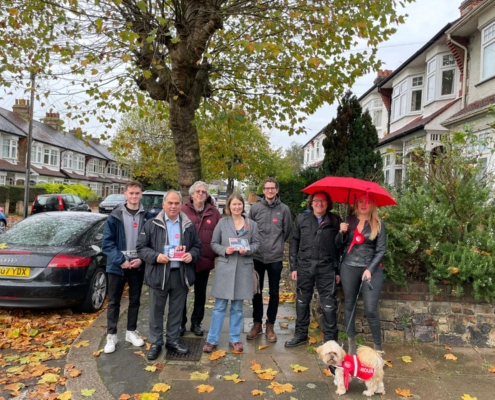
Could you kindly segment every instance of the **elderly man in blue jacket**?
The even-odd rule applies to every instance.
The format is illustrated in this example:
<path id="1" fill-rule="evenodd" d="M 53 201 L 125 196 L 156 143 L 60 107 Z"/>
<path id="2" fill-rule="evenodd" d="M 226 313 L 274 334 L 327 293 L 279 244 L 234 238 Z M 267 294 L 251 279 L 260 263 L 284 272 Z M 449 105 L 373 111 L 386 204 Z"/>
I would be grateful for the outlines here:
<path id="1" fill-rule="evenodd" d="M 104 353 L 112 353 L 116 350 L 117 338 L 117 327 L 120 311 L 120 305 L 124 287 L 127 281 L 129 288 L 129 303 L 127 321 L 127 329 L 125 340 L 138 347 L 143 346 L 144 342 L 137 331 L 137 322 L 144 276 L 144 263 L 137 257 L 136 246 L 138 235 L 144 224 L 151 217 L 144 209 L 140 202 L 142 195 L 142 184 L 136 181 L 131 181 L 126 184 L 124 194 L 127 202 L 115 208 L 108 218 L 104 229 L 103 244 L 103 252 L 107 257 L 107 265 L 106 270 L 108 278 L 108 288 L 109 302 L 107 312 L 107 341 L 104 349 Z"/>

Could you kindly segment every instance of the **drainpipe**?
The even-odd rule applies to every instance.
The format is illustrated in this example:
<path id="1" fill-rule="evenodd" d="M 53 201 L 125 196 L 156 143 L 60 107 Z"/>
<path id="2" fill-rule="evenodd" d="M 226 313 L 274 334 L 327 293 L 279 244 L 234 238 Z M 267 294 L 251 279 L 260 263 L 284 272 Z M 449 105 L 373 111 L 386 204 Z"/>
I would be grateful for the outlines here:
<path id="1" fill-rule="evenodd" d="M 448 40 L 452 43 L 464 50 L 464 59 L 463 63 L 464 67 L 463 72 L 462 93 L 461 100 L 461 110 L 464 109 L 465 105 L 466 88 L 467 66 L 467 61 L 468 49 L 464 46 L 457 42 L 453 39 L 452 38 L 450 33 L 448 33 L 447 36 Z"/>

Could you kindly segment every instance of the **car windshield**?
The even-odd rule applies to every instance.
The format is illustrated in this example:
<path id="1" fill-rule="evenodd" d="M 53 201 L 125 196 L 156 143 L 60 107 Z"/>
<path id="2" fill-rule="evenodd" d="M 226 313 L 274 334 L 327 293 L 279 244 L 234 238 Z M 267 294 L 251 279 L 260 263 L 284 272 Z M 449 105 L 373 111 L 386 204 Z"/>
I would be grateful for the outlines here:
<path id="1" fill-rule="evenodd" d="M 125 201 L 125 196 L 122 194 L 114 194 L 107 196 L 105 199 L 105 201 L 121 201 L 119 200 Z"/>
<path id="2" fill-rule="evenodd" d="M 41 218 L 31 217 L 20 222 L 13 226 L 0 237 L 0 242 L 9 244 L 43 246 L 58 246 L 66 244 L 72 240 L 90 225 L 90 221 L 77 218 L 65 218 L 45 217 Z"/>
<path id="3" fill-rule="evenodd" d="M 162 195 L 143 195 L 142 200 L 143 206 L 147 208 L 157 207 L 161 207 L 162 203 L 163 197 Z"/>

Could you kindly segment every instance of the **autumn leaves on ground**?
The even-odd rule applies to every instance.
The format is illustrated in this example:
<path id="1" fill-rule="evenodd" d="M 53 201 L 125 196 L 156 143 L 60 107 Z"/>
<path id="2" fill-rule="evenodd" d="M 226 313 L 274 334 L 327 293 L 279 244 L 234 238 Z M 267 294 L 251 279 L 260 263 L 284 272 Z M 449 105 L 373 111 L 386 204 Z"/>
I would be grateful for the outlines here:
<path id="1" fill-rule="evenodd" d="M 66 380 L 77 378 L 82 372 L 69 365 L 65 365 L 65 358 L 69 349 L 82 331 L 91 324 L 98 314 L 74 314 L 70 310 L 44 311 L 30 311 L 19 309 L 9 310 L 0 308 L 0 384 L 2 388 L 0 392 L 0 400 L 4 399 L 6 395 L 19 396 L 24 388 L 29 387 L 28 398 L 32 399 L 67 400 L 71 398 L 71 394 L 67 392 L 63 393 Z M 79 342 L 73 346 L 85 346 L 89 343 Z"/>

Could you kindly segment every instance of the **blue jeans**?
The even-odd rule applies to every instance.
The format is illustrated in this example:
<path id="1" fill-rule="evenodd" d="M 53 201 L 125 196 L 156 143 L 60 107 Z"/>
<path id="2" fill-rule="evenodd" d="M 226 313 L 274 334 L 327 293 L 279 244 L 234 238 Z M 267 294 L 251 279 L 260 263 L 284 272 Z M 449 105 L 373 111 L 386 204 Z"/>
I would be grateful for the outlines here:
<path id="1" fill-rule="evenodd" d="M 216 345 L 218 344 L 225 316 L 229 300 L 225 299 L 216 298 L 213 310 L 211 323 L 207 339 L 207 342 Z M 243 300 L 231 300 L 230 318 L 229 339 L 231 343 L 240 342 L 240 337 L 242 328 L 243 316 Z"/>

